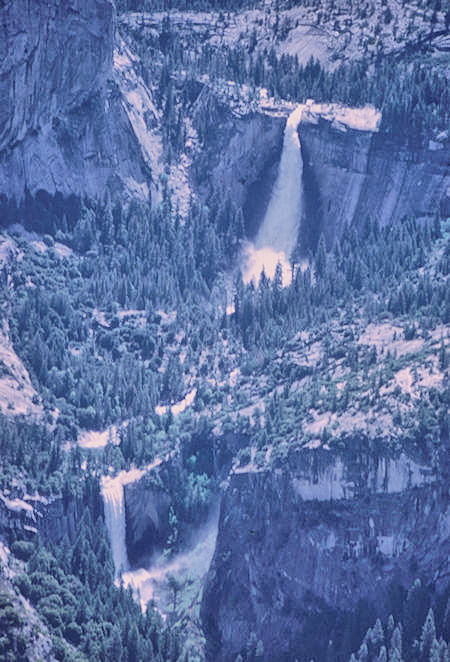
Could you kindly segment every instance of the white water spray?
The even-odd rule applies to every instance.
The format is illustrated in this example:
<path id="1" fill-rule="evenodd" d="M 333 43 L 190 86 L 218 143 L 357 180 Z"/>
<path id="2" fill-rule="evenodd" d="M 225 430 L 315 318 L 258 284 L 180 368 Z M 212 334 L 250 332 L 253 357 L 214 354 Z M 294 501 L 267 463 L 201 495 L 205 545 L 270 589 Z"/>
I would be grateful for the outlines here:
<path id="1" fill-rule="evenodd" d="M 209 522 L 195 533 L 195 543 L 187 550 L 166 561 L 163 554 L 148 567 L 128 571 L 123 574 L 124 586 L 132 588 L 135 598 L 139 600 L 144 611 L 149 601 L 154 600 L 158 610 L 164 618 L 171 609 L 172 598 L 169 584 L 170 575 L 174 576 L 182 587 L 189 586 L 189 594 L 196 593 L 201 590 L 206 573 L 209 569 L 215 548 L 218 529 L 219 509 L 217 508 L 213 513 Z"/>
<path id="2" fill-rule="evenodd" d="M 297 129 L 304 109 L 304 105 L 299 105 L 288 118 L 284 133 L 283 148 L 277 178 L 265 217 L 254 244 L 248 246 L 245 256 L 244 281 L 248 283 L 253 279 L 257 282 L 263 270 L 268 277 L 272 278 L 279 262 L 283 272 L 283 285 L 289 284 L 291 277 L 291 269 L 289 261 L 290 256 L 296 244 L 302 208 L 302 180 L 303 164 L 299 139 Z"/>

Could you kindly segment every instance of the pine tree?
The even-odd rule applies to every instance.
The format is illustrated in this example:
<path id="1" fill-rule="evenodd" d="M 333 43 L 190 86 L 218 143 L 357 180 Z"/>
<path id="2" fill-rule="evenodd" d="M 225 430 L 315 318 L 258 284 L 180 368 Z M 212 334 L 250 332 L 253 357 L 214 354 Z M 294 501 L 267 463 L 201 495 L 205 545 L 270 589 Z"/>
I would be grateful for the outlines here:
<path id="1" fill-rule="evenodd" d="M 423 662 L 427 662 L 433 642 L 436 638 L 436 630 L 433 611 L 430 607 L 425 622 L 423 626 L 420 641 L 420 649 L 421 659 Z"/>
<path id="2" fill-rule="evenodd" d="M 327 265 L 327 257 L 325 239 L 323 234 L 321 234 L 319 240 L 316 253 L 315 259 L 315 263 L 316 271 L 319 276 L 323 277 L 326 271 Z"/>
<path id="3" fill-rule="evenodd" d="M 122 662 L 124 659 L 124 652 L 120 628 L 118 625 L 115 625 L 112 632 L 109 642 L 109 648 L 108 653 L 109 659 L 113 660 L 116 662 Z"/>
<path id="4" fill-rule="evenodd" d="M 366 643 L 363 643 L 359 649 L 358 654 L 358 658 L 359 662 L 369 662 L 369 653 L 368 648 Z"/>
<path id="5" fill-rule="evenodd" d="M 401 654 L 396 647 L 390 651 L 389 656 L 389 662 L 403 662 L 401 655 Z"/>
<path id="6" fill-rule="evenodd" d="M 392 636 L 390 642 L 390 656 L 392 656 L 394 651 L 397 651 L 399 656 L 401 656 L 402 650 L 402 637 L 401 632 L 398 626 L 393 630 Z"/>
<path id="7" fill-rule="evenodd" d="M 447 350 L 443 339 L 441 339 L 441 342 L 439 352 L 439 364 L 441 371 L 445 371 L 448 366 L 448 361 Z"/>
<path id="8" fill-rule="evenodd" d="M 373 629 L 371 633 L 371 640 L 375 648 L 378 649 L 382 644 L 384 640 L 384 634 L 382 625 L 380 619 L 378 618 Z"/>
<path id="9" fill-rule="evenodd" d="M 440 643 L 440 662 L 450 662 L 450 654 L 447 642 L 441 638 Z"/>
<path id="10" fill-rule="evenodd" d="M 255 653 L 255 657 L 256 661 L 263 660 L 264 656 L 264 648 L 262 640 L 258 640 Z"/>

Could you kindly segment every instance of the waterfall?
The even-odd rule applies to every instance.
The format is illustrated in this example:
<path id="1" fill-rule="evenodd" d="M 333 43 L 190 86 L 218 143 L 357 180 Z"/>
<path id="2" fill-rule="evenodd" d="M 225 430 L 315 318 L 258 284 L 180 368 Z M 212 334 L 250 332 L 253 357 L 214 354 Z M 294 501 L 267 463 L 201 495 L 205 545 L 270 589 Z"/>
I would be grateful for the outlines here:
<path id="1" fill-rule="evenodd" d="M 150 471 L 173 456 L 174 450 L 163 458 L 157 457 L 153 462 L 142 469 L 133 468 L 127 471 L 122 471 L 115 477 L 107 476 L 103 476 L 101 480 L 101 493 L 103 498 L 106 524 L 110 539 L 112 552 L 116 575 L 117 578 L 129 569 L 128 557 L 126 546 L 126 533 L 124 487 L 141 479 L 146 472 Z"/>
<path id="2" fill-rule="evenodd" d="M 154 600 L 157 608 L 164 620 L 171 609 L 170 604 L 172 600 L 168 586 L 170 576 L 174 577 L 182 583 L 189 582 L 189 595 L 200 595 L 206 578 L 206 574 L 211 564 L 216 545 L 220 509 L 217 504 L 213 509 L 208 522 L 197 530 L 191 532 L 192 538 L 192 545 L 181 553 L 177 554 L 168 560 L 163 553 L 153 561 L 151 566 L 128 571 L 123 574 L 123 583 L 126 588 L 131 587 L 135 598 L 139 601 L 144 612 L 149 601 Z"/>
<path id="3" fill-rule="evenodd" d="M 102 478 L 101 491 L 104 502 L 106 524 L 110 539 L 113 558 L 116 573 L 116 577 L 128 569 L 128 561 L 125 536 L 126 532 L 124 500 L 124 488 L 121 473 L 117 477 L 113 478 L 106 476 Z"/>
<path id="4" fill-rule="evenodd" d="M 246 252 L 246 263 L 244 269 L 244 282 L 250 282 L 253 278 L 257 282 L 263 269 L 268 277 L 273 277 L 278 261 L 281 265 L 283 272 L 283 283 L 287 284 L 290 280 L 290 267 L 289 258 L 297 242 L 298 231 L 302 209 L 302 177 L 303 165 L 299 138 L 297 129 L 305 106 L 299 104 L 288 118 L 284 133 L 283 148 L 277 178 L 272 193 L 271 199 L 254 245 L 249 245 Z"/>

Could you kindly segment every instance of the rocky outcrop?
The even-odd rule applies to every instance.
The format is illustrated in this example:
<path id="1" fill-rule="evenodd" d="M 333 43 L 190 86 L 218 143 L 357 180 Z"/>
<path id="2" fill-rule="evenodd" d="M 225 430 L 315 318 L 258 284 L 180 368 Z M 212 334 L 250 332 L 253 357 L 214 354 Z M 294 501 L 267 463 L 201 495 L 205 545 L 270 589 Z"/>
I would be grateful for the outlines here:
<path id="1" fill-rule="evenodd" d="M 27 531 L 30 533 L 37 533 L 37 517 L 32 505 L 24 500 L 16 498 L 12 499 L 3 494 L 0 494 L 0 533 L 8 535 L 13 531 Z"/>
<path id="2" fill-rule="evenodd" d="M 361 224 L 369 217 L 383 225 L 399 221 L 406 216 L 421 217 L 428 216 L 440 210 L 444 214 L 449 202 L 450 176 L 448 153 L 444 143 L 430 142 L 429 148 L 402 144 L 383 133 L 357 130 L 317 116 L 314 122 L 302 121 L 299 127 L 304 169 L 304 193 L 305 203 L 302 230 L 303 248 L 314 246 L 321 231 L 330 244 L 335 235 L 341 231 L 345 224 Z"/>
<path id="3" fill-rule="evenodd" d="M 125 486 L 124 490 L 126 521 L 126 543 L 129 561 L 133 564 L 144 558 L 149 559 L 157 552 L 163 550 L 170 534 L 169 517 L 169 510 L 171 503 L 171 498 L 159 478 L 158 470 L 154 470 L 154 474 L 148 474 L 138 481 Z"/>
<path id="4" fill-rule="evenodd" d="M 19 536 L 32 537 L 38 534 L 46 540 L 57 543 L 67 536 L 72 542 L 75 538 L 84 509 L 81 499 L 56 497 L 48 498 L 36 495 L 32 496 L 27 495 L 22 498 L 12 498 L 0 493 L 0 533 L 8 538 L 14 530 Z"/>
<path id="5" fill-rule="evenodd" d="M 83 514 L 87 506 L 79 499 L 73 498 L 65 499 L 58 497 L 45 502 L 36 504 L 35 509 L 37 513 L 37 525 L 39 533 L 44 539 L 58 544 L 65 536 L 72 542 L 75 540 Z"/>
<path id="6" fill-rule="evenodd" d="M 306 104 L 299 130 L 303 161 L 303 215 L 299 238 L 300 251 L 313 250 L 322 231 L 329 245 L 346 224 L 363 224 L 368 216 L 383 225 L 400 221 L 404 216 L 425 217 L 440 211 L 444 216 L 450 207 L 450 175 L 445 138 L 440 142 L 430 141 L 428 147 L 405 145 L 375 128 L 375 121 L 371 116 L 366 128 L 357 128 L 367 110 L 341 107 L 337 104 Z M 282 148 L 285 122 L 283 112 L 289 113 L 292 109 L 275 108 L 241 115 L 219 99 L 206 86 L 197 99 L 193 122 L 203 129 L 205 146 L 194 159 L 192 169 L 194 186 L 205 199 L 221 190 L 236 206 L 243 207 L 247 236 L 252 239 L 263 219 L 277 175 Z"/>
<path id="7" fill-rule="evenodd" d="M 6 199 L 22 200 L 26 190 L 34 197 L 38 191 L 45 191 L 48 195 L 103 197 L 106 188 L 113 192 L 127 192 L 147 198 L 151 178 L 148 161 L 142 153 L 139 135 L 127 111 L 133 89 L 122 90 L 123 70 L 130 62 L 119 41 L 115 59 L 114 50 L 116 25 L 114 3 L 110 0 L 72 0 L 36 2 L 10 0 L 2 4 L 0 27 L 0 194 Z M 141 87 L 134 81 L 136 101 L 140 113 L 146 113 L 150 123 L 152 114 L 140 97 Z"/>
<path id="8" fill-rule="evenodd" d="M 300 452 L 271 470 L 245 470 L 232 474 L 222 503 L 216 549 L 204 592 L 202 614 L 207 643 L 208 659 L 218 661 L 233 660 L 246 650 L 249 641 L 261 641 L 265 660 L 281 660 L 308 659 L 303 645 L 309 628 L 320 628 L 321 621 L 332 630 L 324 615 L 349 612 L 359 604 L 376 605 L 378 614 L 388 608 L 392 588 L 408 587 L 417 576 L 434 583 L 438 591 L 444 589 L 449 580 L 450 503 L 448 490 L 431 471 L 403 455 L 395 459 L 370 458 L 365 455 L 343 458 L 321 450 Z M 319 645 L 323 635 L 317 629 L 314 637 L 315 645 Z M 326 642 L 330 632 L 322 632 Z"/>

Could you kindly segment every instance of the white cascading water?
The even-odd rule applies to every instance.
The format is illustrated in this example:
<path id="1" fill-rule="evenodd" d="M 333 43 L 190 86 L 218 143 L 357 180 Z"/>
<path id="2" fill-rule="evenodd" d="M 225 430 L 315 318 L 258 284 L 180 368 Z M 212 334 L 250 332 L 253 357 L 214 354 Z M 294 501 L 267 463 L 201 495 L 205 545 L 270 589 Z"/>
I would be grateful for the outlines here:
<path id="1" fill-rule="evenodd" d="M 145 611 L 148 602 L 153 599 L 164 620 L 170 608 L 168 602 L 168 581 L 171 574 L 183 584 L 188 580 L 191 591 L 199 590 L 211 563 L 215 548 L 218 529 L 219 508 L 215 508 L 208 523 L 195 532 L 195 542 L 191 548 L 167 560 L 163 554 L 148 568 L 141 568 L 124 573 L 122 578 L 125 587 L 131 587 L 136 598 L 140 601 L 142 609 Z"/>
<path id="2" fill-rule="evenodd" d="M 268 277 L 273 278 L 277 263 L 281 263 L 283 273 L 283 284 L 288 284 L 291 279 L 291 268 L 289 259 L 297 241 L 298 232 L 302 209 L 302 180 L 303 164 L 297 128 L 305 106 L 299 105 L 288 118 L 284 133 L 283 148 L 277 178 L 266 214 L 257 236 L 254 244 L 248 246 L 245 252 L 244 281 L 248 283 L 253 279 L 257 282 L 263 270 Z"/>
<path id="3" fill-rule="evenodd" d="M 111 547 L 117 581 L 122 574 L 128 571 L 129 567 L 126 543 L 126 532 L 124 487 L 141 479 L 146 472 L 149 472 L 169 459 L 173 456 L 174 450 L 163 458 L 159 457 L 145 467 L 141 469 L 134 468 L 127 471 L 122 471 L 115 477 L 107 476 L 103 476 L 101 480 L 101 493 L 103 498 L 106 524 L 111 543 Z"/>
<path id="4" fill-rule="evenodd" d="M 112 553 L 117 578 L 128 569 L 128 561 L 126 545 L 126 530 L 125 519 L 124 496 L 124 489 L 121 474 L 114 478 L 107 476 L 103 477 L 101 487 L 101 491 L 104 503 L 106 525 L 110 537 Z"/>

